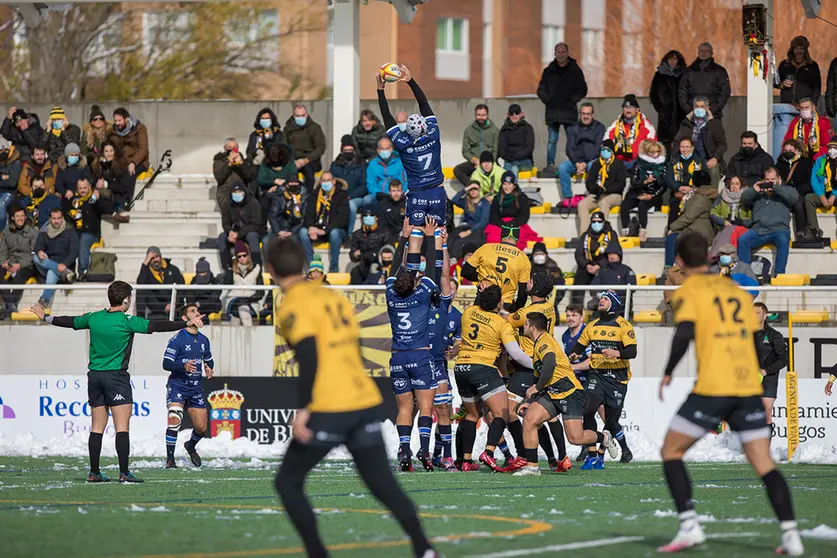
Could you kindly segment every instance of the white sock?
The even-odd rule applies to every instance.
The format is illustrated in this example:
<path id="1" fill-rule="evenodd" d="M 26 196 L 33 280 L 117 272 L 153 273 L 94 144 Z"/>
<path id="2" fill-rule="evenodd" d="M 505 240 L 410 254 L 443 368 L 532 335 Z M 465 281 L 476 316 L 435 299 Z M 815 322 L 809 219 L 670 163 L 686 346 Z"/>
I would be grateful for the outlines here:
<path id="1" fill-rule="evenodd" d="M 784 521 L 780 522 L 780 527 L 782 531 L 796 530 L 798 528 L 797 523 L 796 521 Z"/>

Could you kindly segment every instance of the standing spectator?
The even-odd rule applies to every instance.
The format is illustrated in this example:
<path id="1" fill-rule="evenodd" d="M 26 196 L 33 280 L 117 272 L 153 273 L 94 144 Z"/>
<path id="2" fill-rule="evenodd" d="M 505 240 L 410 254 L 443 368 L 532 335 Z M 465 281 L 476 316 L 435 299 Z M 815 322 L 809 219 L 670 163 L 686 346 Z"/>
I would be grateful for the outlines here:
<path id="1" fill-rule="evenodd" d="M 32 220 L 36 227 L 40 229 L 48 223 L 50 211 L 54 208 L 60 208 L 61 204 L 61 198 L 48 191 L 44 179 L 39 176 L 33 176 L 27 189 L 28 194 L 20 196 L 20 203 L 25 209 L 28 217 Z"/>
<path id="2" fill-rule="evenodd" d="M 462 185 L 467 184 L 479 165 L 482 154 L 486 151 L 491 152 L 493 161 L 497 156 L 499 141 L 499 129 L 489 118 L 489 110 L 486 104 L 478 104 L 475 109 L 475 117 L 473 122 L 465 128 L 462 141 L 462 156 L 466 160 L 453 168 L 454 175 Z"/>
<path id="3" fill-rule="evenodd" d="M 656 130 L 651 122 L 641 113 L 636 95 L 628 94 L 623 99 L 621 115 L 614 121 L 606 131 L 604 138 L 612 140 L 614 145 L 614 153 L 625 165 L 628 170 L 632 168 L 634 162 L 638 156 L 639 146 L 642 141 L 647 139 L 656 140 Z"/>
<path id="4" fill-rule="evenodd" d="M 772 243 L 776 248 L 775 275 L 785 273 L 789 253 L 791 209 L 799 196 L 794 189 L 781 183 L 781 179 L 776 169 L 771 167 L 766 170 L 763 181 L 756 182 L 752 188 L 747 188 L 742 195 L 742 204 L 753 211 L 753 226 L 738 238 L 738 257 L 740 261 L 750 264 L 753 250 Z"/>
<path id="5" fill-rule="evenodd" d="M 253 317 L 258 317 L 261 310 L 261 302 L 265 295 L 265 291 L 253 289 L 255 285 L 264 286 L 264 281 L 261 263 L 255 262 L 246 243 L 240 240 L 234 246 L 235 258 L 232 265 L 232 283 L 235 287 L 226 292 L 225 301 L 227 318 L 237 318 L 243 326 L 253 326 Z"/>
<path id="6" fill-rule="evenodd" d="M 130 191 L 130 199 L 132 199 L 137 177 L 149 169 L 149 153 L 148 132 L 146 126 L 130 115 L 126 108 L 120 107 L 115 110 L 113 114 L 114 122 L 113 131 L 110 138 L 116 149 L 127 160 L 128 184 Z"/>
<path id="7" fill-rule="evenodd" d="M 28 114 L 23 110 L 13 106 L 9 109 L 8 114 L 0 126 L 0 135 L 12 144 L 20 155 L 22 161 L 25 162 L 29 160 L 36 146 L 45 146 L 44 131 L 41 126 L 38 116 L 34 113 Z"/>
<path id="8" fill-rule="evenodd" d="M 105 116 L 99 105 L 92 105 L 89 122 L 83 126 L 80 145 L 82 155 L 86 157 L 88 165 L 92 167 L 95 160 L 102 157 L 104 144 L 108 141 L 113 129 L 111 122 L 106 120 Z"/>
<path id="9" fill-rule="evenodd" d="M 725 156 L 727 149 L 726 133 L 721 119 L 714 117 L 709 107 L 709 101 L 706 97 L 698 96 L 693 101 L 693 111 L 687 115 L 680 125 L 679 129 L 675 137 L 675 143 L 684 138 L 690 138 L 699 159 L 706 163 L 705 169 L 709 173 L 712 180 L 711 185 L 717 187 L 721 176 L 725 170 Z"/>
<path id="10" fill-rule="evenodd" d="M 351 133 L 357 152 L 366 163 L 376 156 L 379 139 L 385 136 L 385 129 L 376 116 L 371 110 L 363 109 L 360 114 L 360 119 L 357 125 L 353 128 Z"/>
<path id="11" fill-rule="evenodd" d="M 405 190 L 407 185 L 407 178 L 400 156 L 394 151 L 392 143 L 388 137 L 382 137 L 377 143 L 377 156 L 370 160 L 366 169 L 366 183 L 368 195 L 374 200 L 368 204 L 374 203 L 379 194 L 387 195 L 392 180 L 398 180 Z"/>
<path id="12" fill-rule="evenodd" d="M 551 279 L 553 284 L 557 287 L 565 286 L 566 282 L 561 269 L 558 265 L 556 261 L 549 257 L 545 243 L 541 242 L 536 242 L 533 246 L 530 257 L 532 268 L 531 274 L 533 276 L 539 273 L 546 273 Z M 563 300 L 565 291 L 558 288 L 554 293 L 553 304 L 557 311 L 558 304 Z"/>
<path id="13" fill-rule="evenodd" d="M 147 251 L 146 256 L 138 275 L 136 283 L 142 285 L 161 285 L 184 284 L 185 282 L 181 272 L 178 267 L 171 263 L 170 259 L 163 259 L 159 248 L 155 246 L 150 246 Z M 153 290 L 137 290 L 136 295 L 136 311 L 138 316 L 150 319 L 168 319 L 171 309 L 171 291 L 167 289 Z M 175 308 L 182 307 L 185 299 L 184 294 L 181 290 L 175 301 Z"/>
<path id="14" fill-rule="evenodd" d="M 686 66 L 685 60 L 682 54 L 676 50 L 670 50 L 663 57 L 651 82 L 649 96 L 652 104 L 658 115 L 657 138 L 669 152 L 682 121 L 688 111 L 684 111 L 680 105 L 678 95 L 679 85 Z"/>
<path id="15" fill-rule="evenodd" d="M 746 186 L 741 178 L 736 176 L 726 178 L 726 187 L 722 190 L 713 207 L 710 214 L 710 219 L 717 231 L 721 231 L 730 226 L 736 227 L 741 226 L 746 227 L 751 223 L 752 217 L 752 211 L 744 207 L 741 202 L 741 197 Z"/>
<path id="16" fill-rule="evenodd" d="M 452 229 L 449 234 L 449 253 L 459 254 L 464 242 L 481 244 L 485 243 L 485 229 L 489 222 L 491 206 L 491 202 L 481 195 L 481 185 L 475 181 L 471 181 L 466 187 L 455 195 L 452 201 L 454 205 L 464 210 L 460 225 Z"/>
<path id="17" fill-rule="evenodd" d="M 127 222 L 127 209 L 132 200 L 136 181 L 128 174 L 128 162 L 117 150 L 114 144 L 109 141 L 102 146 L 102 156 L 95 159 L 93 165 L 93 177 L 96 182 L 96 188 L 102 190 L 106 189 L 110 191 L 114 208 L 113 218 L 118 222 Z"/>
<path id="18" fill-rule="evenodd" d="M 695 152 L 693 140 L 689 137 L 683 137 L 677 142 L 679 153 L 672 158 L 667 169 L 666 182 L 670 193 L 668 225 L 678 218 L 683 205 L 685 196 L 690 196 L 694 189 L 694 173 L 705 169 L 705 161 Z"/>
<path id="19" fill-rule="evenodd" d="M 502 179 L 506 171 L 501 167 L 497 165 L 491 152 L 486 150 L 481 153 L 479 161 L 479 168 L 474 171 L 470 178 L 466 183 L 477 183 L 480 187 L 480 196 L 487 197 L 489 201 L 499 192 Z"/>
<path id="20" fill-rule="evenodd" d="M 78 235 L 78 270 L 79 280 L 84 280 L 90 263 L 91 247 L 101 238 L 101 220 L 103 215 L 110 215 L 112 211 L 112 204 L 101 196 L 98 190 L 94 190 L 89 178 L 81 177 L 78 181 L 71 197 L 63 199 L 63 209 L 65 214 Z"/>
<path id="21" fill-rule="evenodd" d="M 45 277 L 46 285 L 54 285 L 61 280 L 71 284 L 75 278 L 74 270 L 79 251 L 79 245 L 78 236 L 74 228 L 66 223 L 62 210 L 57 206 L 50 210 L 48 223 L 40 231 L 35 243 L 33 261 L 38 272 Z M 38 302 L 43 308 L 50 308 L 55 290 L 45 289 Z"/>
<path id="22" fill-rule="evenodd" d="M 808 223 L 805 208 L 806 196 L 813 193 L 811 185 L 814 162 L 811 158 L 801 157 L 802 146 L 800 141 L 792 139 L 785 139 L 782 145 L 782 153 L 778 158 L 776 166 L 783 183 L 794 188 L 797 192 L 798 198 L 793 207 L 793 215 L 795 226 L 796 238 L 799 239 L 808 234 L 809 230 L 818 229 L 818 222 Z"/>
<path id="23" fill-rule="evenodd" d="M 222 311 L 221 294 L 220 290 L 208 290 L 188 290 L 185 294 L 186 304 L 191 304 L 196 306 L 202 315 L 207 315 L 217 313 Z M 220 284 L 218 280 L 211 271 L 211 267 L 208 261 L 202 256 L 195 264 L 195 269 L 196 273 L 188 285 L 199 285 L 203 286 Z"/>
<path id="24" fill-rule="evenodd" d="M 31 192 L 30 184 L 33 177 L 40 177 L 43 179 L 47 195 L 55 195 L 55 183 L 57 168 L 47 157 L 45 147 L 39 145 L 32 148 L 31 158 L 23 163 L 18 183 L 18 191 L 21 197 L 29 197 Z"/>
<path id="25" fill-rule="evenodd" d="M 777 68 L 778 82 L 773 88 L 780 90 L 780 103 L 799 105 L 803 99 L 811 99 L 813 107 L 817 105 L 822 92 L 820 68 L 816 62 L 812 60 L 809 50 L 810 44 L 807 38 L 803 36 L 796 36 L 792 40 L 788 49 L 786 59 L 781 62 Z"/>
<path id="26" fill-rule="evenodd" d="M 698 55 L 694 62 L 687 67 L 680 82 L 678 94 L 680 106 L 684 112 L 688 113 L 692 109 L 695 96 L 700 96 L 708 98 L 710 102 L 709 107 L 714 117 L 720 119 L 723 115 L 723 110 L 729 99 L 731 92 L 729 77 L 726 69 L 714 61 L 712 44 L 702 43 L 698 48 Z"/>
<path id="27" fill-rule="evenodd" d="M 563 199 L 568 199 L 572 197 L 572 179 L 574 175 L 583 177 L 584 181 L 594 161 L 599 157 L 602 143 L 606 130 L 604 125 L 594 118 L 595 114 L 592 103 L 585 102 L 580 105 L 578 121 L 566 130 L 567 134 L 566 151 L 567 159 L 559 165 L 558 171 Z"/>
<path id="28" fill-rule="evenodd" d="M 631 174 L 631 186 L 621 203 L 620 211 L 621 215 L 622 236 L 628 236 L 628 232 L 631 210 L 638 208 L 639 236 L 641 241 L 645 241 L 647 237 L 648 210 L 656 205 L 666 188 L 666 178 L 667 162 L 664 145 L 656 141 L 646 140 L 641 143 L 639 153 L 639 159 L 635 165 Z"/>
<path id="29" fill-rule="evenodd" d="M 336 178 L 328 170 L 321 174 L 319 183 L 309 196 L 302 228 L 300 228 L 298 235 L 301 243 L 305 249 L 308 261 L 312 261 L 314 254 L 313 244 L 327 239 L 329 243 L 329 273 L 339 272 L 339 259 L 341 246 L 348 236 L 350 206 L 346 182 Z"/>
<path id="30" fill-rule="evenodd" d="M 249 251 L 255 263 L 261 264 L 260 243 L 267 232 L 266 221 L 262 212 L 262 207 L 241 182 L 235 182 L 228 198 L 221 206 L 222 232 L 218 239 L 218 245 L 222 266 L 226 270 L 231 269 L 233 263 L 230 257 L 230 231 L 237 231 L 237 236 L 231 245 L 243 241 L 250 247 Z"/>
<path id="31" fill-rule="evenodd" d="M 622 262 L 623 252 L 621 245 L 617 242 L 610 242 L 605 250 L 607 260 L 592 280 L 591 285 L 611 286 L 612 285 L 636 285 L 636 276 L 632 268 Z M 617 295 L 624 301 L 628 291 L 622 290 L 616 290 Z M 624 313 L 624 306 L 622 310 Z"/>
<path id="32" fill-rule="evenodd" d="M 257 197 L 261 200 L 267 200 L 267 195 L 275 192 L 287 182 L 292 179 L 298 179 L 298 171 L 293 159 L 294 153 L 290 146 L 275 141 L 267 147 L 264 157 L 258 168 L 257 179 L 258 192 Z"/>
<path id="33" fill-rule="evenodd" d="M 508 171 L 503 174 L 501 189 L 491 202 L 489 217 L 489 223 L 485 228 L 485 238 L 488 243 L 500 243 L 502 230 L 505 225 L 520 228 L 517 246 L 521 250 L 527 247 L 529 241 L 543 241 L 542 237 L 535 232 L 528 224 L 530 216 L 530 202 L 526 195 L 522 192 L 516 182 L 514 172 Z"/>
<path id="34" fill-rule="evenodd" d="M 315 181 L 315 174 L 322 169 L 321 159 L 326 150 L 326 138 L 319 124 L 312 120 L 304 105 L 297 105 L 293 111 L 293 115 L 286 121 L 285 134 L 288 143 L 293 149 L 296 167 L 303 176 L 304 184 L 309 190 L 313 188 Z"/>
<path id="35" fill-rule="evenodd" d="M 547 166 L 543 171 L 548 176 L 556 174 L 556 150 L 559 137 L 560 125 L 564 126 L 566 132 L 576 122 L 578 113 L 577 104 L 587 95 L 587 86 L 583 72 L 575 60 L 569 56 L 568 46 L 563 42 L 556 45 L 554 50 L 555 58 L 543 71 L 537 90 L 538 98 L 546 105 L 545 117 L 548 128 L 547 159 Z"/>
<path id="36" fill-rule="evenodd" d="M 818 237 L 823 236 L 818 226 L 817 208 L 822 207 L 828 210 L 834 206 L 835 200 L 834 190 L 837 186 L 837 137 L 829 142 L 826 155 L 819 157 L 815 162 L 811 177 L 811 185 L 813 192 L 805 195 L 805 202 L 806 222 L 808 226 L 808 232 L 813 236 Z"/>
<path id="37" fill-rule="evenodd" d="M 27 216 L 24 208 L 17 206 L 10 211 L 9 223 L 0 236 L 0 284 L 26 284 L 29 279 L 37 276 L 32 255 L 38 235 L 38 230 Z M 17 311 L 19 302 L 23 294 L 22 290 L 0 291 L 4 307 L 0 311 L 0 316 L 7 315 Z"/>
<path id="38" fill-rule="evenodd" d="M 622 196 L 628 176 L 625 164 L 619 159 L 614 156 L 614 141 L 607 139 L 602 142 L 599 157 L 593 162 L 587 175 L 586 186 L 588 194 L 578 205 L 578 212 L 580 232 L 587 231 L 591 219 L 590 214 L 596 207 L 606 215 L 610 213 L 611 208 L 621 204 Z"/>
<path id="39" fill-rule="evenodd" d="M 608 260 L 606 250 L 611 243 L 619 243 L 618 234 L 612 228 L 602 211 L 596 211 L 589 217 L 590 221 L 589 227 L 581 236 L 575 251 L 575 260 L 578 266 L 575 274 L 574 285 L 587 285 L 591 284 L 596 275 Z M 571 299 L 574 304 L 582 304 L 584 296 L 584 291 L 572 291 Z"/>
<path id="40" fill-rule="evenodd" d="M 7 222 L 7 213 L 9 212 L 16 197 L 18 185 L 23 165 L 20 159 L 20 155 L 13 145 L 8 144 L 6 140 L 0 138 L 0 231 L 4 230 Z"/>
<path id="41" fill-rule="evenodd" d="M 86 158 L 81 157 L 80 148 L 76 143 L 71 143 L 65 146 L 63 155 L 59 158 L 57 163 L 58 169 L 56 177 L 55 186 L 56 194 L 66 199 L 70 199 L 75 195 L 75 191 L 78 181 L 83 179 L 92 182 L 92 174 L 90 168 L 88 167 Z"/>
<path id="42" fill-rule="evenodd" d="M 342 180 L 347 184 L 350 208 L 349 221 L 349 232 L 355 230 L 356 218 L 357 213 L 360 208 L 375 201 L 375 196 L 367 192 L 366 170 L 364 161 L 355 150 L 353 139 L 351 135 L 344 135 L 341 139 L 341 153 L 331 165 L 329 169 L 334 178 Z"/>
<path id="43" fill-rule="evenodd" d="M 793 118 L 784 136 L 784 140 L 793 139 L 798 141 L 802 147 L 801 155 L 812 160 L 825 154 L 827 145 L 833 133 L 828 118 L 824 116 L 820 116 L 816 110 L 815 103 L 811 98 L 806 97 L 799 100 L 799 115 Z"/>
<path id="44" fill-rule="evenodd" d="M 245 154 L 247 159 L 254 164 L 259 165 L 266 156 L 268 146 L 274 143 L 288 143 L 283 136 L 280 124 L 276 115 L 269 107 L 264 107 L 257 115 L 253 125 L 254 131 L 250 133 Z"/>
<path id="45" fill-rule="evenodd" d="M 233 183 L 240 182 L 250 187 L 255 181 L 258 173 L 258 168 L 249 160 L 242 157 L 236 139 L 229 137 L 224 142 L 223 150 L 215 155 L 213 159 L 213 174 L 217 184 L 216 200 L 220 206 L 229 196 Z M 251 192 L 257 195 L 258 187 L 255 192 Z"/>
<path id="46" fill-rule="evenodd" d="M 665 258 L 665 264 L 668 268 L 674 264 L 676 243 L 679 234 L 690 232 L 697 232 L 706 238 L 709 245 L 714 241 L 715 232 L 710 217 L 715 201 L 718 196 L 717 188 L 710 185 L 711 181 L 710 175 L 705 170 L 699 170 L 694 173 L 694 182 L 695 188 L 683 198 L 679 217 L 670 224 L 666 239 Z"/>
<path id="47" fill-rule="evenodd" d="M 271 197 L 271 201 L 268 218 L 272 234 L 279 238 L 286 238 L 297 235 L 303 224 L 308 198 L 308 190 L 299 182 L 298 178 L 292 178 Z"/>
<path id="48" fill-rule="evenodd" d="M 369 276 L 372 266 L 379 261 L 379 252 L 387 243 L 385 234 L 378 227 L 377 218 L 371 210 L 365 210 L 362 216 L 361 227 L 351 234 L 349 246 L 350 261 L 355 264 L 351 271 L 353 284 L 363 284 Z"/>
<path id="49" fill-rule="evenodd" d="M 395 244 L 399 238 L 406 209 L 406 198 L 404 194 L 404 190 L 400 181 L 396 179 L 392 179 L 389 184 L 388 195 L 377 193 L 378 209 L 378 221 L 379 225 L 386 236 L 387 244 Z"/>
<path id="50" fill-rule="evenodd" d="M 741 146 L 739 151 L 732 156 L 728 165 L 727 170 L 728 175 L 742 177 L 747 185 L 751 186 L 762 179 L 766 170 L 773 166 L 773 160 L 771 156 L 762 149 L 758 142 L 757 135 L 751 131 L 744 131 L 741 136 Z"/>
<path id="51" fill-rule="evenodd" d="M 498 156 L 504 160 L 504 169 L 514 173 L 516 178 L 520 170 L 531 170 L 533 166 L 533 155 L 535 143 L 534 128 L 526 121 L 521 106 L 515 103 L 510 105 L 506 119 L 499 133 L 498 140 Z"/>
<path id="52" fill-rule="evenodd" d="M 50 113 L 45 134 L 48 157 L 54 163 L 58 163 L 59 159 L 66 154 L 66 147 L 71 144 L 78 146 L 81 140 L 81 129 L 76 125 L 70 124 L 66 117 L 63 109 L 59 106 L 55 106 Z"/>

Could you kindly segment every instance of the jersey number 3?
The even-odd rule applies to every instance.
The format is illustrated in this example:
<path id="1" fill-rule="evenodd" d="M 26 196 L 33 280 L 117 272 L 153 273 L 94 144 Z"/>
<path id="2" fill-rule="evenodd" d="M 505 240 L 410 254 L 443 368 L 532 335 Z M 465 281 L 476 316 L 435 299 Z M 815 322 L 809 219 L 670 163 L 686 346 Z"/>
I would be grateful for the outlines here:
<path id="1" fill-rule="evenodd" d="M 409 320 L 410 314 L 407 312 L 399 312 L 397 314 L 400 319 L 398 324 L 398 328 L 403 330 L 407 330 L 411 328 L 413 323 Z"/>
<path id="2" fill-rule="evenodd" d="M 468 334 L 468 338 L 472 340 L 476 340 L 478 338 L 479 330 L 479 325 L 475 323 L 471 323 L 470 326 L 472 330 L 472 332 Z"/>

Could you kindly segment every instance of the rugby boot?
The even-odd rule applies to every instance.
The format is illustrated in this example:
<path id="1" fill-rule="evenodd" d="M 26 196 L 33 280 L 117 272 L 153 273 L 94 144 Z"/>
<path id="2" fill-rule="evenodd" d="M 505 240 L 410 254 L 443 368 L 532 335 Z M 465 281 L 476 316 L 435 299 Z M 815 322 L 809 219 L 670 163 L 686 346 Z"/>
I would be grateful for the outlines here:
<path id="1" fill-rule="evenodd" d="M 627 450 L 623 452 L 620 458 L 620 463 L 624 463 L 623 464 L 631 462 L 633 459 L 633 455 L 631 451 Z"/>
<path id="2" fill-rule="evenodd" d="M 424 470 L 430 472 L 434 471 L 434 467 L 430 456 L 426 455 L 423 450 L 419 450 L 416 456 L 417 459 L 422 466 Z"/>
<path id="3" fill-rule="evenodd" d="M 173 469 L 178 468 L 176 463 L 174 459 L 167 459 L 166 463 L 165 464 L 165 469 Z"/>
<path id="4" fill-rule="evenodd" d="M 192 463 L 196 467 L 201 467 L 202 462 L 199 454 L 197 453 L 195 447 L 197 445 L 188 441 L 184 444 L 184 448 L 187 452 Z"/>
<path id="5" fill-rule="evenodd" d="M 446 472 L 455 472 L 460 469 L 455 465 L 453 458 L 447 457 L 449 458 L 442 458 L 439 467 L 442 470 Z"/>
<path id="6" fill-rule="evenodd" d="M 487 452 L 484 451 L 479 457 L 479 461 L 489 467 L 492 471 L 497 472 L 504 472 L 503 468 L 499 466 L 496 462 L 495 458 Z"/>
<path id="7" fill-rule="evenodd" d="M 461 471 L 464 472 L 468 472 L 477 471 L 479 468 L 479 464 L 472 461 L 463 461 L 462 465 L 461 466 Z"/>
<path id="8" fill-rule="evenodd" d="M 401 456 L 399 460 L 398 466 L 398 470 L 402 472 L 413 472 L 414 470 L 412 463 L 412 459 L 410 455 L 406 454 Z"/>
<path id="9" fill-rule="evenodd" d="M 677 552 L 702 544 L 706 541 L 706 537 L 696 517 L 682 521 L 678 532 L 674 539 L 668 544 L 658 548 L 658 552 L 667 553 L 672 553 Z"/>
<path id="10" fill-rule="evenodd" d="M 131 471 L 126 474 L 120 473 L 119 480 L 120 483 L 140 483 L 144 482 L 144 481 L 136 477 Z"/>
<path id="11" fill-rule="evenodd" d="M 594 470 L 602 470 L 605 468 L 604 465 L 604 456 L 600 454 L 595 460 L 593 467 Z"/>
<path id="12" fill-rule="evenodd" d="M 504 472 L 514 472 L 520 470 L 527 465 L 528 461 L 525 458 L 518 456 L 507 466 L 504 468 Z"/>
<path id="13" fill-rule="evenodd" d="M 442 459 L 441 455 L 437 456 L 435 454 L 432 459 L 432 463 L 435 468 L 440 468 L 442 465 Z"/>
<path id="14" fill-rule="evenodd" d="M 608 430 L 603 432 L 604 438 L 602 445 L 605 449 L 606 448 L 612 459 L 616 458 L 618 454 L 618 443 Z"/>
<path id="15" fill-rule="evenodd" d="M 585 461 L 585 460 L 587 456 L 587 449 L 586 447 L 582 447 L 579 454 L 575 460 L 575 461 L 580 463 Z"/>
<path id="16" fill-rule="evenodd" d="M 527 465 L 513 473 L 513 476 L 541 476 L 541 471 L 537 466 L 533 467 Z"/>
<path id="17" fill-rule="evenodd" d="M 798 531 L 795 527 L 791 529 L 787 529 L 782 532 L 782 543 L 776 550 L 777 554 L 792 556 L 800 556 L 804 554 L 804 548 Z"/>
<path id="18" fill-rule="evenodd" d="M 556 466 L 551 468 L 553 472 L 558 473 L 568 472 L 573 466 L 572 462 L 567 455 L 562 461 L 556 463 Z"/>
<path id="19" fill-rule="evenodd" d="M 597 457 L 592 457 L 594 456 L 587 455 L 581 467 L 581 470 L 592 470 L 595 463 L 598 459 Z"/>
<path id="20" fill-rule="evenodd" d="M 101 472 L 97 473 L 90 472 L 88 476 L 87 483 L 95 483 L 110 482 L 110 479 Z"/>
<path id="21" fill-rule="evenodd" d="M 466 409 L 463 407 L 459 407 L 461 408 L 457 408 L 455 412 L 451 415 L 451 421 L 454 422 L 458 422 L 466 416 Z"/>

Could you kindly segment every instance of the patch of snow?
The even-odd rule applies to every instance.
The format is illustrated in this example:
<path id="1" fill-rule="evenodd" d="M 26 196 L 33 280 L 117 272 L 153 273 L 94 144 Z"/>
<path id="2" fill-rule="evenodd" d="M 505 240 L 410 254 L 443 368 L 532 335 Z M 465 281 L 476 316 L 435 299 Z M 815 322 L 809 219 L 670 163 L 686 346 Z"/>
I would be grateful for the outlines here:
<path id="1" fill-rule="evenodd" d="M 828 526 L 824 524 L 822 524 L 812 529 L 806 529 L 799 532 L 802 537 L 829 540 L 837 540 L 837 529 Z"/>

